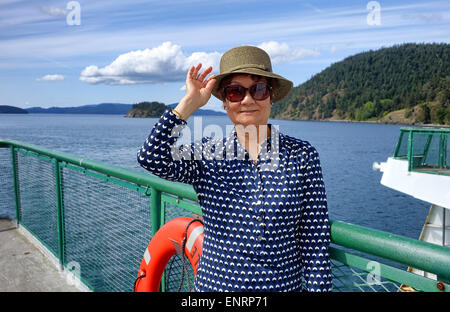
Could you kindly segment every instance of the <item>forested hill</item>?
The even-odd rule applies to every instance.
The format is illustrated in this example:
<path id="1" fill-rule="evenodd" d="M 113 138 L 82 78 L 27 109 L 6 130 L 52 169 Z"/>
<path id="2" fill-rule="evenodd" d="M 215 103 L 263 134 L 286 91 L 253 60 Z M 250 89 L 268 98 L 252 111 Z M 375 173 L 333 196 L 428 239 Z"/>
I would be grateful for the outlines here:
<path id="1" fill-rule="evenodd" d="M 0 105 L 0 114 L 26 114 L 29 113 L 25 110 L 21 108 L 7 105 Z"/>
<path id="2" fill-rule="evenodd" d="M 131 108 L 128 112 L 125 117 L 134 117 L 147 118 L 151 117 L 155 118 L 156 117 L 160 117 L 167 108 L 174 108 L 179 104 L 177 103 L 170 104 L 168 105 L 155 101 L 151 102 L 142 102 L 135 104 L 133 104 Z M 214 110 L 208 109 L 198 109 L 193 115 L 197 116 L 201 115 L 202 116 L 226 116 L 225 112 L 219 112 Z"/>
<path id="3" fill-rule="evenodd" d="M 368 120 L 386 122 L 412 124 L 450 124 L 450 44 L 404 44 L 373 51 L 364 52 L 347 58 L 330 66 L 293 90 L 287 98 L 280 102 L 273 105 L 271 117 L 279 119 L 324 120 L 352 120 L 363 121 Z"/>

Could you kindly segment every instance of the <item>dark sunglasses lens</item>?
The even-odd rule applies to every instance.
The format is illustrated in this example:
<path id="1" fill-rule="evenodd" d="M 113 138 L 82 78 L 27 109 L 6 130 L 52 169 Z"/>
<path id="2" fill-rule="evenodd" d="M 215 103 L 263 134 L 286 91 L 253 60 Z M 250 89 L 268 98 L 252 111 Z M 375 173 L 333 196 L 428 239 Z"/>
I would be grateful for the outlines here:
<path id="1" fill-rule="evenodd" d="M 225 92 L 226 98 L 230 101 L 234 102 L 238 102 L 242 100 L 245 96 L 246 89 L 244 87 L 237 85 L 232 85 L 234 86 L 229 86 L 225 88 Z"/>
<path id="2" fill-rule="evenodd" d="M 250 93 L 255 100 L 263 100 L 267 98 L 270 94 L 270 91 L 269 86 L 265 83 L 258 83 L 250 88 Z"/>

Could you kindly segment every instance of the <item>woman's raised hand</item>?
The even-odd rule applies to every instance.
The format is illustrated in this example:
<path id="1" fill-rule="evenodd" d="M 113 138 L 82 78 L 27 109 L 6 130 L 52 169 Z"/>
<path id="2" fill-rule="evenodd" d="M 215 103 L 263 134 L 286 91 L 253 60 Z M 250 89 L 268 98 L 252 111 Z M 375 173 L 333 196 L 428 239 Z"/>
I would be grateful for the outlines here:
<path id="1" fill-rule="evenodd" d="M 186 119 L 191 115 L 199 108 L 205 105 L 208 101 L 211 96 L 211 93 L 215 83 L 216 82 L 215 75 L 212 75 L 205 80 L 206 76 L 211 73 L 212 69 L 211 65 L 203 71 L 199 72 L 202 66 L 200 62 L 197 66 L 192 66 L 189 70 L 186 77 L 186 94 L 176 107 L 176 110 Z"/>

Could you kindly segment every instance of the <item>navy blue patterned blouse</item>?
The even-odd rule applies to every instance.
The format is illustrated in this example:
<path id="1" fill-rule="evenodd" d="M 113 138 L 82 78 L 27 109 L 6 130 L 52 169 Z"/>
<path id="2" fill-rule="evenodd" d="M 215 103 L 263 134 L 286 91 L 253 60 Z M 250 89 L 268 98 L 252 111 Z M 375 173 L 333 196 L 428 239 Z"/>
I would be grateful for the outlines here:
<path id="1" fill-rule="evenodd" d="M 204 238 L 202 254 L 195 280 L 195 291 L 302 291 L 332 291 L 332 278 L 328 248 L 330 241 L 330 230 L 325 190 L 318 153 L 309 143 L 280 133 L 274 125 L 270 125 L 271 136 L 264 141 L 256 164 L 237 139 L 235 129 L 224 138 L 205 137 L 194 143 L 176 146 L 176 141 L 182 129 L 187 123 L 168 109 L 153 128 L 148 138 L 138 152 L 138 161 L 143 167 L 161 178 L 192 184 L 197 194 L 202 211 L 204 224 Z"/>

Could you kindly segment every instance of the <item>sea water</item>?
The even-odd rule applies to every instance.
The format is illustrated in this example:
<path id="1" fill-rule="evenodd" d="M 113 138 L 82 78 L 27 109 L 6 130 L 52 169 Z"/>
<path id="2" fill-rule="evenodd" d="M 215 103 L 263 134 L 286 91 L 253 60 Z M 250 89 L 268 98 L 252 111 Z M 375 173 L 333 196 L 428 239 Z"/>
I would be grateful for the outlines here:
<path id="1" fill-rule="evenodd" d="M 393 154 L 393 150 L 400 132 L 400 126 L 368 123 L 297 121 L 272 120 L 268 122 L 279 126 L 280 132 L 309 142 L 319 151 L 327 193 L 329 214 L 331 219 L 348 222 L 417 239 L 419 236 L 429 208 L 429 204 L 380 185 L 381 172 L 372 170 L 373 162 L 384 161 Z M 17 115 L 0 114 L 0 138 L 20 141 L 76 155 L 81 157 L 100 161 L 134 170 L 145 171 L 137 164 L 136 153 L 159 118 L 126 118 L 120 115 L 92 115 L 36 114 Z M 209 125 L 219 125 L 225 134 L 226 126 L 232 124 L 227 116 L 209 116 L 200 118 L 203 129 Z M 195 118 L 191 118 L 187 121 L 193 135 Z M 2 211 L 0 206 L 0 217 L 12 212 Z"/>

